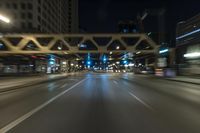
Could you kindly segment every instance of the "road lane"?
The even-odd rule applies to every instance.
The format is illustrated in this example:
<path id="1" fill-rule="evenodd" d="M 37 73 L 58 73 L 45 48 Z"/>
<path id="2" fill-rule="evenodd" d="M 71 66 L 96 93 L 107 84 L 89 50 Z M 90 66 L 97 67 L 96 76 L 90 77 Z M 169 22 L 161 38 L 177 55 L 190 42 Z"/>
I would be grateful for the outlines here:
<path id="1" fill-rule="evenodd" d="M 130 95 L 129 95 L 128 91 L 122 89 L 112 82 L 114 78 L 115 79 L 119 79 L 119 76 L 97 75 L 90 75 L 86 81 L 52 103 L 42 110 L 37 113 L 14 128 L 9 132 L 18 133 L 29 132 L 46 133 L 57 133 L 55 132 L 63 133 L 67 132 L 72 133 L 109 133 L 113 132 L 118 133 L 127 132 L 125 133 L 140 132 L 148 132 L 153 133 L 161 131 L 166 133 L 169 132 L 168 127 L 162 121 L 155 117 L 154 113 L 150 111 L 144 106 Z"/>
<path id="2" fill-rule="evenodd" d="M 199 105 L 196 100 L 189 100 L 192 98 L 184 97 L 186 95 L 185 90 L 189 86 L 168 81 L 167 82 L 143 77 L 135 76 L 129 76 L 118 74 L 94 74 L 90 73 L 83 76 L 87 80 L 75 87 L 70 92 L 65 94 L 12 129 L 8 132 L 11 133 L 66 133 L 131 133 L 135 132 L 140 133 L 184 133 L 199 133 L 200 131 L 199 125 L 200 121 L 199 117 L 200 115 L 200 110 Z M 197 86 L 191 86 L 192 89 L 198 92 Z M 182 93 L 179 87 L 183 87 Z M 70 87 L 66 85 L 65 90 Z M 175 94 L 171 93 L 175 90 Z M 167 83 L 167 85 L 163 84 Z M 188 95 L 192 95 L 192 93 Z"/>
<path id="3" fill-rule="evenodd" d="M 134 93 L 145 101 L 155 109 L 160 117 L 168 123 L 173 126 L 174 126 L 178 133 L 179 132 L 184 132 L 188 133 L 190 132 L 195 133 L 199 133 L 200 131 L 199 125 L 200 123 L 200 87 L 197 85 L 190 84 L 178 82 L 169 81 L 149 78 L 150 77 L 144 77 L 132 76 L 130 77 L 124 76 L 119 84 L 123 85 L 121 86 L 126 86 L 124 88 L 134 92 Z"/>
<path id="4" fill-rule="evenodd" d="M 50 99 L 54 96 L 65 90 L 67 88 L 68 88 L 77 82 L 84 78 L 85 77 L 80 77 L 80 78 L 71 76 L 73 77 L 71 77 L 61 80 L 52 82 L 40 84 L 28 87 L 25 87 L 21 89 L 16 90 L 3 93 L 0 93 L 0 128 L 4 127 L 6 125 L 16 119 L 25 114 L 34 108 L 41 104 Z M 65 88 L 61 88 L 64 86 L 65 86 Z"/>
<path id="5" fill-rule="evenodd" d="M 4 133 L 5 131 L 5 133 L 21 123 L 22 122 L 27 119 L 33 115 L 47 106 L 63 95 L 68 92 L 70 91 L 78 85 L 82 83 L 82 82 L 86 80 L 84 79 L 80 81 L 66 90 L 60 93 L 47 101 L 39 106 L 35 108 L 19 118 L 10 123 L 1 129 L 0 130 L 1 133 Z M 63 88 L 67 85 L 64 85 L 60 88 Z"/>

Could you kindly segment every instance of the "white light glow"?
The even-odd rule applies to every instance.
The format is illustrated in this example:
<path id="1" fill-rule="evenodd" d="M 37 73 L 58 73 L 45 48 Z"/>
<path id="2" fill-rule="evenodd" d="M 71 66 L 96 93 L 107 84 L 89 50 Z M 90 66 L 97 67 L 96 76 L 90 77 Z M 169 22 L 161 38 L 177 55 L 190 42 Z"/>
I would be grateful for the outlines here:
<path id="1" fill-rule="evenodd" d="M 120 46 L 117 46 L 116 49 L 119 50 L 120 48 Z"/>
<path id="2" fill-rule="evenodd" d="M 170 50 L 169 49 L 165 49 L 158 52 L 161 54 L 166 53 Z"/>
<path id="3" fill-rule="evenodd" d="M 184 57 L 187 58 L 195 58 L 200 57 L 200 52 L 196 52 L 192 53 L 184 54 Z"/>
<path id="4" fill-rule="evenodd" d="M 62 46 L 61 48 L 59 45 L 58 50 L 62 50 Z"/>
<path id="5" fill-rule="evenodd" d="M 131 67 L 135 65 L 136 64 L 130 63 L 129 66 Z"/>
<path id="6" fill-rule="evenodd" d="M 0 38 L 3 38 L 3 34 L 0 33 Z"/>
<path id="7" fill-rule="evenodd" d="M 112 59 L 113 58 L 109 58 L 110 62 Z"/>
<path id="8" fill-rule="evenodd" d="M 193 31 L 181 36 L 177 37 L 176 40 L 178 40 L 186 37 L 196 33 L 200 32 L 200 29 L 196 29 L 198 30 Z"/>
<path id="9" fill-rule="evenodd" d="M 126 64 L 123 66 L 127 67 L 130 65 Z"/>
<path id="10" fill-rule="evenodd" d="M 66 62 L 62 62 L 63 65 L 66 65 L 68 63 Z"/>
<path id="11" fill-rule="evenodd" d="M 78 44 L 78 47 L 83 48 L 87 48 L 87 45 L 85 44 Z"/>
<path id="12" fill-rule="evenodd" d="M 54 61 L 50 61 L 49 63 L 50 65 L 54 65 L 56 63 Z"/>
<path id="13" fill-rule="evenodd" d="M 10 23 L 10 19 L 9 19 L 6 17 L 0 14 L 0 20 L 6 23 Z"/>
<path id="14" fill-rule="evenodd" d="M 55 61 L 55 59 L 53 58 L 48 59 L 51 61 Z"/>
<path id="15" fill-rule="evenodd" d="M 140 51 L 135 54 L 141 54 L 141 51 Z"/>

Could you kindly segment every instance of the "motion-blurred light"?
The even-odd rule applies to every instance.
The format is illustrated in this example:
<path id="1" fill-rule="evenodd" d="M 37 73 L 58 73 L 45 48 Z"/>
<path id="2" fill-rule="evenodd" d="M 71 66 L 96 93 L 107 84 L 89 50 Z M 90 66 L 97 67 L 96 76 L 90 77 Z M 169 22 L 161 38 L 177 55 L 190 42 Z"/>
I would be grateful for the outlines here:
<path id="1" fill-rule="evenodd" d="M 200 57 L 200 52 L 196 52 L 192 53 L 184 54 L 184 57 L 187 58 L 195 58 Z"/>

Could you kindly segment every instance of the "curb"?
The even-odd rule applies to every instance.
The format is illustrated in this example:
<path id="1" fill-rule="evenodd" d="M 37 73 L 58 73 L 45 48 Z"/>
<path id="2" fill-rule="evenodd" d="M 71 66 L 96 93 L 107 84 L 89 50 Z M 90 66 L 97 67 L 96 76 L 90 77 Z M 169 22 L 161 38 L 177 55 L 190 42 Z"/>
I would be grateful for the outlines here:
<path id="1" fill-rule="evenodd" d="M 191 84 L 200 85 L 200 83 L 191 82 L 189 81 L 185 81 L 173 79 L 166 78 L 164 79 L 176 82 L 180 82 L 187 83 Z"/>
<path id="2" fill-rule="evenodd" d="M 159 77 L 152 75 L 148 77 L 155 78 L 163 80 L 167 80 L 177 82 L 188 83 L 189 84 L 200 85 L 200 83 L 193 82 L 189 81 L 185 81 L 173 79 L 165 77 Z"/>
<path id="3" fill-rule="evenodd" d="M 177 82 L 179 82 L 191 84 L 200 85 L 200 83 L 193 82 L 189 81 L 184 81 L 171 78 L 167 77 L 159 77 L 159 78 L 156 76 L 152 76 L 152 78 L 155 77 L 153 78 L 158 78 L 159 79 L 172 81 Z"/>
<path id="4" fill-rule="evenodd" d="M 70 75 L 66 75 L 68 76 L 65 76 L 53 79 L 49 79 L 42 81 L 35 82 L 22 85 L 11 87 L 6 88 L 4 89 L 0 89 L 0 93 L 2 93 L 16 90 L 31 86 L 32 86 L 45 83 L 59 80 L 63 79 L 68 77 Z"/>

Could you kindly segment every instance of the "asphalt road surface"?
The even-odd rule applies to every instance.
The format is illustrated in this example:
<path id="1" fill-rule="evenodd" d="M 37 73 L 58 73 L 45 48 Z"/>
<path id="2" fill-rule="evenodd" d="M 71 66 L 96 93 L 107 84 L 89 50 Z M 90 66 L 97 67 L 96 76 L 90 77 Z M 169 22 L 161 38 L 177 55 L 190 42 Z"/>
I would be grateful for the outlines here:
<path id="1" fill-rule="evenodd" d="M 79 74 L 57 81 L 35 85 L 0 94 L 0 133 L 8 132 L 9 133 L 200 133 L 200 86 L 196 85 L 172 81 L 146 76 L 130 74 L 102 74 L 88 73 L 86 74 Z"/>

